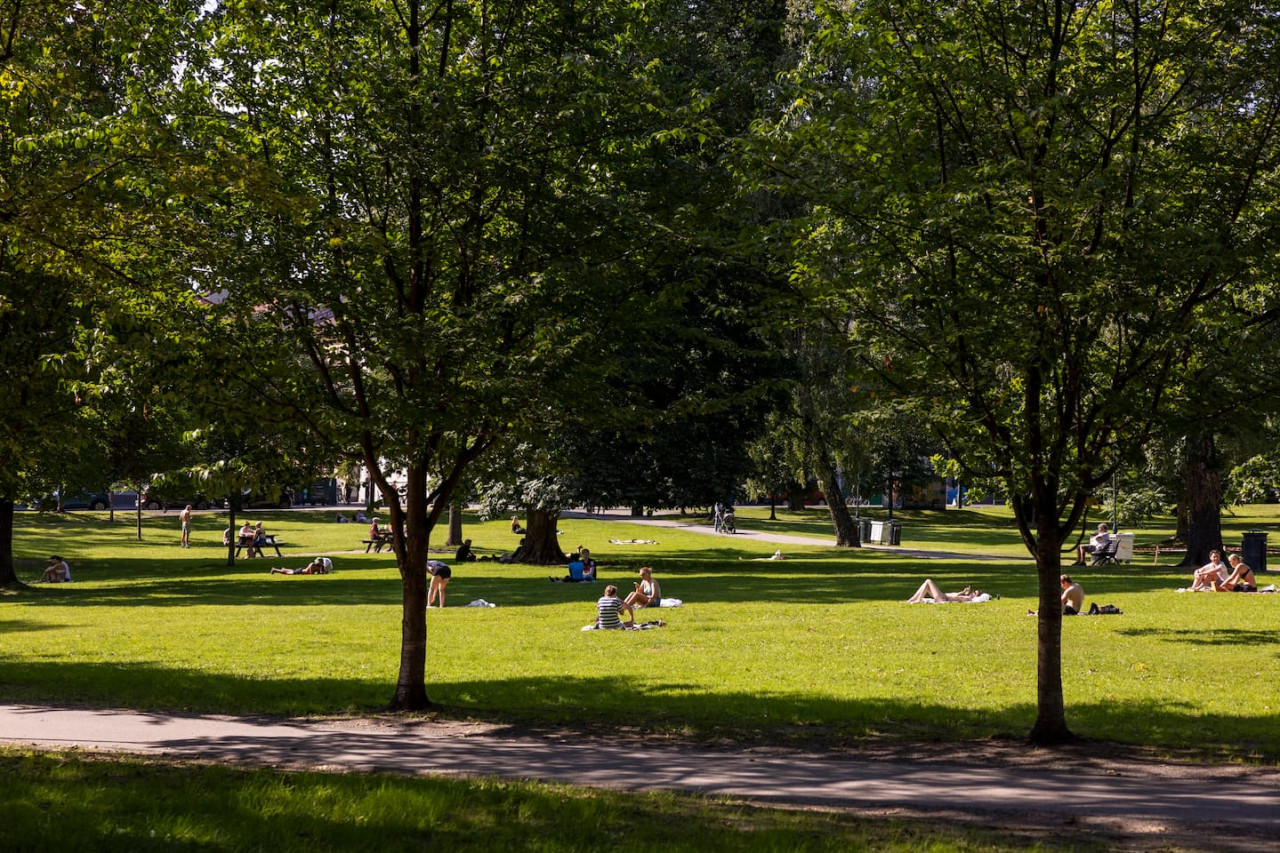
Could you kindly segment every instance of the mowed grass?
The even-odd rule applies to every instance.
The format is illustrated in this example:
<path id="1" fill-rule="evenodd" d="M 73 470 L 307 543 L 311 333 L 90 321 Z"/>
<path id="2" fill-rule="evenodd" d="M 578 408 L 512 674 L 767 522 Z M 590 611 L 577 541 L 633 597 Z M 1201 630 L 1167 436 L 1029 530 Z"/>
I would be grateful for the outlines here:
<path id="1" fill-rule="evenodd" d="M 944 740 L 1025 734 L 1034 717 L 1036 621 L 1025 614 L 1036 603 L 1034 572 L 1002 510 L 906 514 L 904 547 L 1008 555 L 995 561 L 774 544 L 747 536 L 714 536 L 617 520 L 563 519 L 563 546 L 585 544 L 602 563 L 600 585 L 550 584 L 553 568 L 482 562 L 456 566 L 446 609 L 428 612 L 428 693 L 447 716 L 720 738 L 853 745 L 865 738 Z M 377 709 L 391 697 L 399 651 L 400 586 L 392 557 L 363 553 L 364 526 L 333 524 L 331 512 L 250 513 L 287 541 L 289 557 L 239 562 L 228 568 L 220 541 L 225 515 L 198 515 L 194 549 L 178 549 L 175 514 L 146 516 L 140 544 L 128 519 L 107 523 L 104 514 L 18 515 L 16 545 L 24 578 L 35 579 L 50 552 L 68 556 L 77 583 L 0 595 L 0 678 L 4 699 L 145 709 L 293 715 L 358 714 Z M 1266 761 L 1280 759 L 1280 595 L 1177 594 L 1190 574 L 1140 555 L 1133 565 L 1074 571 L 1091 600 L 1121 606 L 1124 616 L 1071 619 L 1064 622 L 1064 676 L 1070 724 L 1085 736 Z M 605 582 L 629 589 L 639 565 L 653 565 L 666 595 L 686 603 L 657 613 L 668 626 L 644 632 L 584 632 Z M 973 583 L 1003 596 L 985 605 L 911 606 L 903 602 L 927 576 L 949 590 Z M 823 509 L 766 521 L 767 508 L 750 508 L 739 515 L 742 529 L 830 537 Z M 481 554 L 509 551 L 516 542 L 505 522 L 479 523 L 469 517 L 465 531 Z M 271 576 L 270 565 L 300 566 L 316 552 L 333 555 L 337 572 L 324 578 Z M 1224 520 L 1233 527 L 1276 529 L 1276 507 L 1257 507 Z M 654 539 L 655 545 L 611 545 L 609 539 Z M 756 561 L 781 547 L 787 561 Z M 461 607 L 483 597 L 497 608 Z M 1138 538 L 1163 539 L 1169 532 L 1153 529 Z"/>
<path id="2" fill-rule="evenodd" d="M 722 800 L 672 794 L 630 794 L 543 784 L 415 778 L 376 774 L 297 773 L 0 749 L 0 849 L 30 851 L 272 850 L 281 853 L 339 850 L 527 850 L 550 851 L 626 850 L 701 851 L 932 851 L 936 853 L 1041 849 L 1106 849 L 1100 841 L 1058 839 L 1047 845 L 1011 833 L 941 822 L 866 820 L 827 812 L 757 808 Z"/>

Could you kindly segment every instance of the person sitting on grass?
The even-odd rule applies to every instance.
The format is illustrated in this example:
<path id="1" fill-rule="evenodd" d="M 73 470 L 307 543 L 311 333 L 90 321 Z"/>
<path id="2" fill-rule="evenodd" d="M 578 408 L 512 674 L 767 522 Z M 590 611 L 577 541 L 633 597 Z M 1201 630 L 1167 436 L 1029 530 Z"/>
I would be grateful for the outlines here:
<path id="1" fill-rule="evenodd" d="M 585 572 L 585 563 L 581 560 L 579 556 L 575 555 L 567 564 L 568 574 L 562 578 L 553 576 L 549 576 L 549 581 L 553 582 L 570 583 L 580 583 L 586 581 Z"/>
<path id="2" fill-rule="evenodd" d="M 458 548 L 455 554 L 455 562 L 463 562 L 476 561 L 476 557 L 471 548 L 472 539 L 465 539 Z"/>
<path id="3" fill-rule="evenodd" d="M 69 566 L 61 556 L 54 555 L 49 558 L 49 563 L 44 572 L 42 581 L 38 582 L 49 583 L 58 583 L 69 582 L 71 578 Z"/>
<path id="4" fill-rule="evenodd" d="M 595 560 L 591 557 L 589 549 L 579 546 L 578 550 L 579 554 L 579 558 L 583 564 L 583 580 L 586 582 L 595 582 L 597 578 L 596 570 L 597 566 Z"/>
<path id="5" fill-rule="evenodd" d="M 634 627 L 634 613 L 630 606 L 619 598 L 617 594 L 617 587 L 611 584 L 606 587 L 603 596 L 597 601 L 597 616 L 596 627 L 603 629 L 621 629 L 625 627 Z M 628 612 L 629 618 L 624 624 L 619 613 L 624 610 Z"/>
<path id="6" fill-rule="evenodd" d="M 1063 573 L 1060 577 L 1060 584 L 1062 591 L 1060 598 L 1063 616 L 1070 616 L 1079 615 L 1083 609 L 1084 592 L 1080 584 L 1074 582 L 1070 576 Z M 1038 610 L 1028 610 L 1028 615 L 1038 615 Z"/>
<path id="7" fill-rule="evenodd" d="M 919 603 L 929 600 L 935 603 L 950 603 L 988 601 L 991 596 L 974 587 L 967 586 L 961 591 L 949 593 L 943 592 L 939 586 L 931 579 L 926 579 L 913 596 L 907 600 L 907 603 Z"/>
<path id="8" fill-rule="evenodd" d="M 305 567 L 297 569 L 281 568 L 271 568 L 270 574 L 298 575 L 309 575 L 328 574 L 333 571 L 332 564 L 330 558 L 324 557 L 318 557 Z"/>
<path id="9" fill-rule="evenodd" d="M 1214 590 L 1228 579 L 1231 573 L 1227 566 L 1223 561 L 1221 552 L 1213 549 L 1210 553 L 1210 562 L 1195 571 L 1193 578 L 1193 584 L 1190 588 L 1191 591 L 1209 591 Z"/>
<path id="10" fill-rule="evenodd" d="M 652 569 L 646 566 L 639 569 L 641 581 L 635 584 L 635 591 L 629 595 L 625 602 L 628 608 L 661 607 L 661 594 L 659 584 L 652 576 Z"/>
<path id="11" fill-rule="evenodd" d="M 511 521 L 511 525 L 510 527 L 512 534 L 519 535 L 524 534 L 525 532 L 520 523 L 518 515 L 513 515 Z"/>
<path id="12" fill-rule="evenodd" d="M 1239 554 L 1231 554 L 1228 559 L 1232 572 L 1228 579 L 1220 583 L 1214 581 L 1214 588 L 1218 591 L 1251 592 L 1257 592 L 1256 579 L 1250 566 L 1243 562 Z"/>

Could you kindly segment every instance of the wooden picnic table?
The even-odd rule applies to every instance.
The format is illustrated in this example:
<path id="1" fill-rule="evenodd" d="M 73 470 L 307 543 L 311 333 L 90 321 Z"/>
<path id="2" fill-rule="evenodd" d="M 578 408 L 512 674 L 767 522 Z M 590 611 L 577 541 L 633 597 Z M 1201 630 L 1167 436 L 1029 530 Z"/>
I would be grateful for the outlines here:
<path id="1" fill-rule="evenodd" d="M 366 544 L 366 548 L 365 553 L 370 553 L 371 549 L 375 553 L 380 553 L 383 547 L 388 546 L 392 540 L 390 534 L 385 534 L 375 537 L 361 540 L 363 544 Z"/>
<path id="2" fill-rule="evenodd" d="M 273 548 L 278 557 L 283 557 L 279 547 L 284 543 L 276 536 L 272 535 L 268 535 L 265 539 L 264 547 Z M 258 548 L 255 543 L 246 542 L 242 540 L 236 546 L 235 556 L 239 558 L 242 548 L 251 547 L 250 555 L 253 549 L 258 550 L 260 556 L 264 556 L 262 553 L 262 548 Z"/>

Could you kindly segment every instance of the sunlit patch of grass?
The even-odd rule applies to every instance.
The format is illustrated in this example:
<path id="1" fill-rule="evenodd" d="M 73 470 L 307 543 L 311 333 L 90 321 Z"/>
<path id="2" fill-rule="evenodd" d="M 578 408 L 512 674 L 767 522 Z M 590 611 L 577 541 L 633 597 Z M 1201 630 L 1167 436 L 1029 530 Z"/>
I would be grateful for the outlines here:
<path id="1" fill-rule="evenodd" d="M 785 546 L 786 561 L 753 561 L 778 549 L 772 542 L 570 517 L 561 523 L 563 546 L 587 545 L 602 563 L 599 585 L 548 584 L 552 568 L 484 562 L 456 566 L 446 609 L 428 612 L 428 693 L 446 714 L 525 723 L 608 727 L 637 726 L 694 736 L 802 740 L 819 731 L 825 743 L 851 743 L 868 736 L 945 739 L 1024 733 L 1033 719 L 1035 700 L 1035 575 L 1027 560 L 932 559 L 897 552 Z M 129 526 L 84 514 L 64 520 L 21 514 L 16 533 L 23 577 L 37 577 L 45 551 L 69 556 L 77 583 L 36 587 L 0 599 L 0 676 L 8 700 L 217 712 L 299 715 L 368 712 L 388 701 L 396 676 L 400 636 L 400 580 L 392 556 L 363 553 L 361 525 L 335 525 L 327 512 L 259 513 L 299 555 L 227 564 L 218 541 L 226 518 L 206 514 L 197 519 L 197 548 L 178 549 L 175 518 L 147 517 L 142 544 Z M 1255 760 L 1274 760 L 1280 752 L 1280 722 L 1273 686 L 1280 675 L 1280 636 L 1274 631 L 1280 595 L 1176 594 L 1188 573 L 1143 561 L 1074 572 L 1092 601 L 1117 604 L 1124 616 L 1067 619 L 1063 634 L 1063 671 L 1070 723 L 1081 735 L 1168 747 L 1204 746 Z M 644 632 L 582 632 L 605 582 L 629 589 L 639 565 L 653 565 L 665 595 L 685 600 L 684 607 L 645 613 L 668 626 Z M 903 603 L 926 576 L 950 590 L 974 583 L 1003 597 L 985 605 L 926 606 Z M 975 515 L 955 512 L 956 528 L 996 545 L 1012 537 L 1008 521 L 985 509 Z M 470 521 L 465 529 L 481 553 L 498 553 L 515 543 L 506 523 Z M 338 571 L 329 577 L 270 576 L 271 564 L 302 565 L 311 553 L 332 553 Z M 609 539 L 655 539 L 655 545 L 610 545 Z M 497 608 L 460 607 L 482 597 Z"/>

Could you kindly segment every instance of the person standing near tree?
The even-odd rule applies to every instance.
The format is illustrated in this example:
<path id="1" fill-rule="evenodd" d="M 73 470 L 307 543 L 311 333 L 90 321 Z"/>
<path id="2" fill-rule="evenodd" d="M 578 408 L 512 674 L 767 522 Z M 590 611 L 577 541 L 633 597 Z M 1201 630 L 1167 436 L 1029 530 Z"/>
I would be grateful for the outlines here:
<path id="1" fill-rule="evenodd" d="M 185 548 L 189 548 L 190 527 L 193 514 L 193 509 L 191 505 L 187 505 L 180 513 L 179 518 L 181 525 L 181 547 Z"/>

